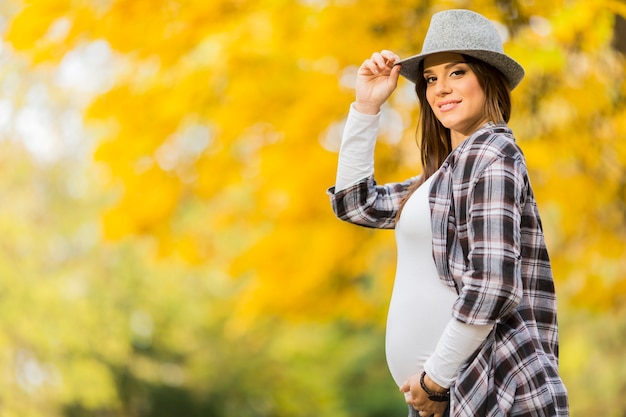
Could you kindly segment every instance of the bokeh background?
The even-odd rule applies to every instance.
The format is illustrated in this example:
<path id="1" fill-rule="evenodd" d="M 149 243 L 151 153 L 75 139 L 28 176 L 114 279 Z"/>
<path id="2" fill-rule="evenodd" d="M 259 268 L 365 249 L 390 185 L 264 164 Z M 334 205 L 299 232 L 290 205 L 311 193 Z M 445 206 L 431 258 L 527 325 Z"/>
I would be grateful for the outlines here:
<path id="1" fill-rule="evenodd" d="M 405 406 L 387 370 L 384 355 L 384 326 L 395 266 L 394 232 L 361 229 L 335 220 L 324 191 L 334 183 L 338 142 L 353 91 L 356 67 L 375 50 L 391 49 L 404 57 L 419 51 L 431 14 L 446 8 L 472 8 L 496 22 L 508 53 L 525 66 L 528 76 L 514 92 L 512 127 L 528 161 L 543 220 L 558 288 L 561 337 L 561 371 L 570 392 L 572 417 L 626 415 L 626 2 L 619 0 L 256 0 L 1 0 L 0 9 L 0 415 L 6 417 L 179 417 L 257 417 L 266 416 L 385 417 L 406 415 Z M 403 79 L 384 112 L 376 165 L 378 181 L 399 180 L 420 171 L 415 136 L 419 108 L 409 83 Z"/>

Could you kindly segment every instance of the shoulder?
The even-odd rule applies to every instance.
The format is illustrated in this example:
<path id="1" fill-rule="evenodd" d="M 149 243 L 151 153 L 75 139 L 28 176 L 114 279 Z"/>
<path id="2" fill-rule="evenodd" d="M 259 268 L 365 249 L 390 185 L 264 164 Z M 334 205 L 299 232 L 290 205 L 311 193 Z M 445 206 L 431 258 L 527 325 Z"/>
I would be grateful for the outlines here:
<path id="1" fill-rule="evenodd" d="M 470 156 L 479 157 L 487 159 L 495 159 L 503 157 L 516 158 L 523 158 L 523 153 L 517 144 L 514 136 L 511 130 L 505 125 L 499 125 L 490 128 L 482 129 L 467 139 L 467 145 L 463 152 Z"/>
<path id="2" fill-rule="evenodd" d="M 497 125 L 481 129 L 467 139 L 464 143 L 460 145 L 455 160 L 451 162 L 455 165 L 454 170 L 457 174 L 466 177 L 472 177 L 477 175 L 493 164 L 503 164 L 520 169 L 525 170 L 525 159 L 522 151 L 516 142 L 512 132 L 506 125 Z"/>

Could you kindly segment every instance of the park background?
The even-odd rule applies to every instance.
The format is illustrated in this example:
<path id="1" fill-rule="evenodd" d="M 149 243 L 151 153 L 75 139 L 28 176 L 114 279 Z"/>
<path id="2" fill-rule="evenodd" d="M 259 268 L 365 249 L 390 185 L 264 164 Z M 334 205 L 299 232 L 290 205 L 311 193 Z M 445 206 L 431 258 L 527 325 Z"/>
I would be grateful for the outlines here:
<path id="1" fill-rule="evenodd" d="M 340 133 L 351 100 L 356 67 L 375 50 L 390 49 L 405 57 L 419 51 L 432 12 L 450 8 L 472 8 L 496 22 L 508 52 L 526 68 L 527 76 L 514 93 L 512 127 L 526 155 L 543 220 L 559 296 L 562 376 L 569 387 L 572 417 L 626 416 L 626 2 L 614 0 L 256 0 L 1 0 L 0 9 L 0 414 L 4 417 L 119 417 L 266 416 L 385 417 L 405 415 L 405 406 L 387 370 L 384 355 L 384 325 L 394 272 L 394 232 L 366 230 L 335 220 L 325 192 L 333 184 Z M 415 138 L 419 108 L 409 82 L 402 80 L 384 112 L 375 168 L 380 182 L 402 179 L 420 170 Z"/>

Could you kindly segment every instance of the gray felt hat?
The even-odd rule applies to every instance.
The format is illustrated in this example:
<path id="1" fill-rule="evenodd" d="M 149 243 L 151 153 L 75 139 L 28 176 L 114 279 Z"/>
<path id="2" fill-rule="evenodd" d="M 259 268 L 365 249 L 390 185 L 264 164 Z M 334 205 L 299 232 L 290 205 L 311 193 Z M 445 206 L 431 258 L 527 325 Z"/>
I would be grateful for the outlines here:
<path id="1" fill-rule="evenodd" d="M 420 64 L 426 56 L 440 52 L 455 52 L 474 57 L 487 63 L 500 70 L 508 80 L 511 89 L 515 88 L 523 78 L 525 73 L 522 66 L 503 52 L 502 41 L 496 28 L 488 19 L 477 13 L 468 10 L 454 9 L 436 13 L 432 17 L 423 45 L 421 53 L 397 62 L 402 66 L 400 74 L 414 83 L 422 75 L 418 73 Z"/>

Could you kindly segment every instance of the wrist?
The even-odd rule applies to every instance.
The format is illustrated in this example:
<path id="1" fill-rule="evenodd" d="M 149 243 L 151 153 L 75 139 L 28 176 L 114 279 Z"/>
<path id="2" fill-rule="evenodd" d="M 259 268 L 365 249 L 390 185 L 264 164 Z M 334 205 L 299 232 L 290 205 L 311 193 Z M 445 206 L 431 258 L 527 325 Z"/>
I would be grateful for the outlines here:
<path id="1" fill-rule="evenodd" d="M 372 115 L 377 115 L 380 111 L 380 105 L 379 105 L 372 103 L 355 101 L 354 105 L 354 109 L 360 113 Z"/>
<path id="2" fill-rule="evenodd" d="M 444 402 L 449 401 L 450 393 L 449 389 L 444 388 L 440 386 L 433 381 L 428 376 L 424 370 L 420 378 L 420 382 L 421 388 L 425 391 L 428 396 L 429 400 L 437 402 Z"/>

